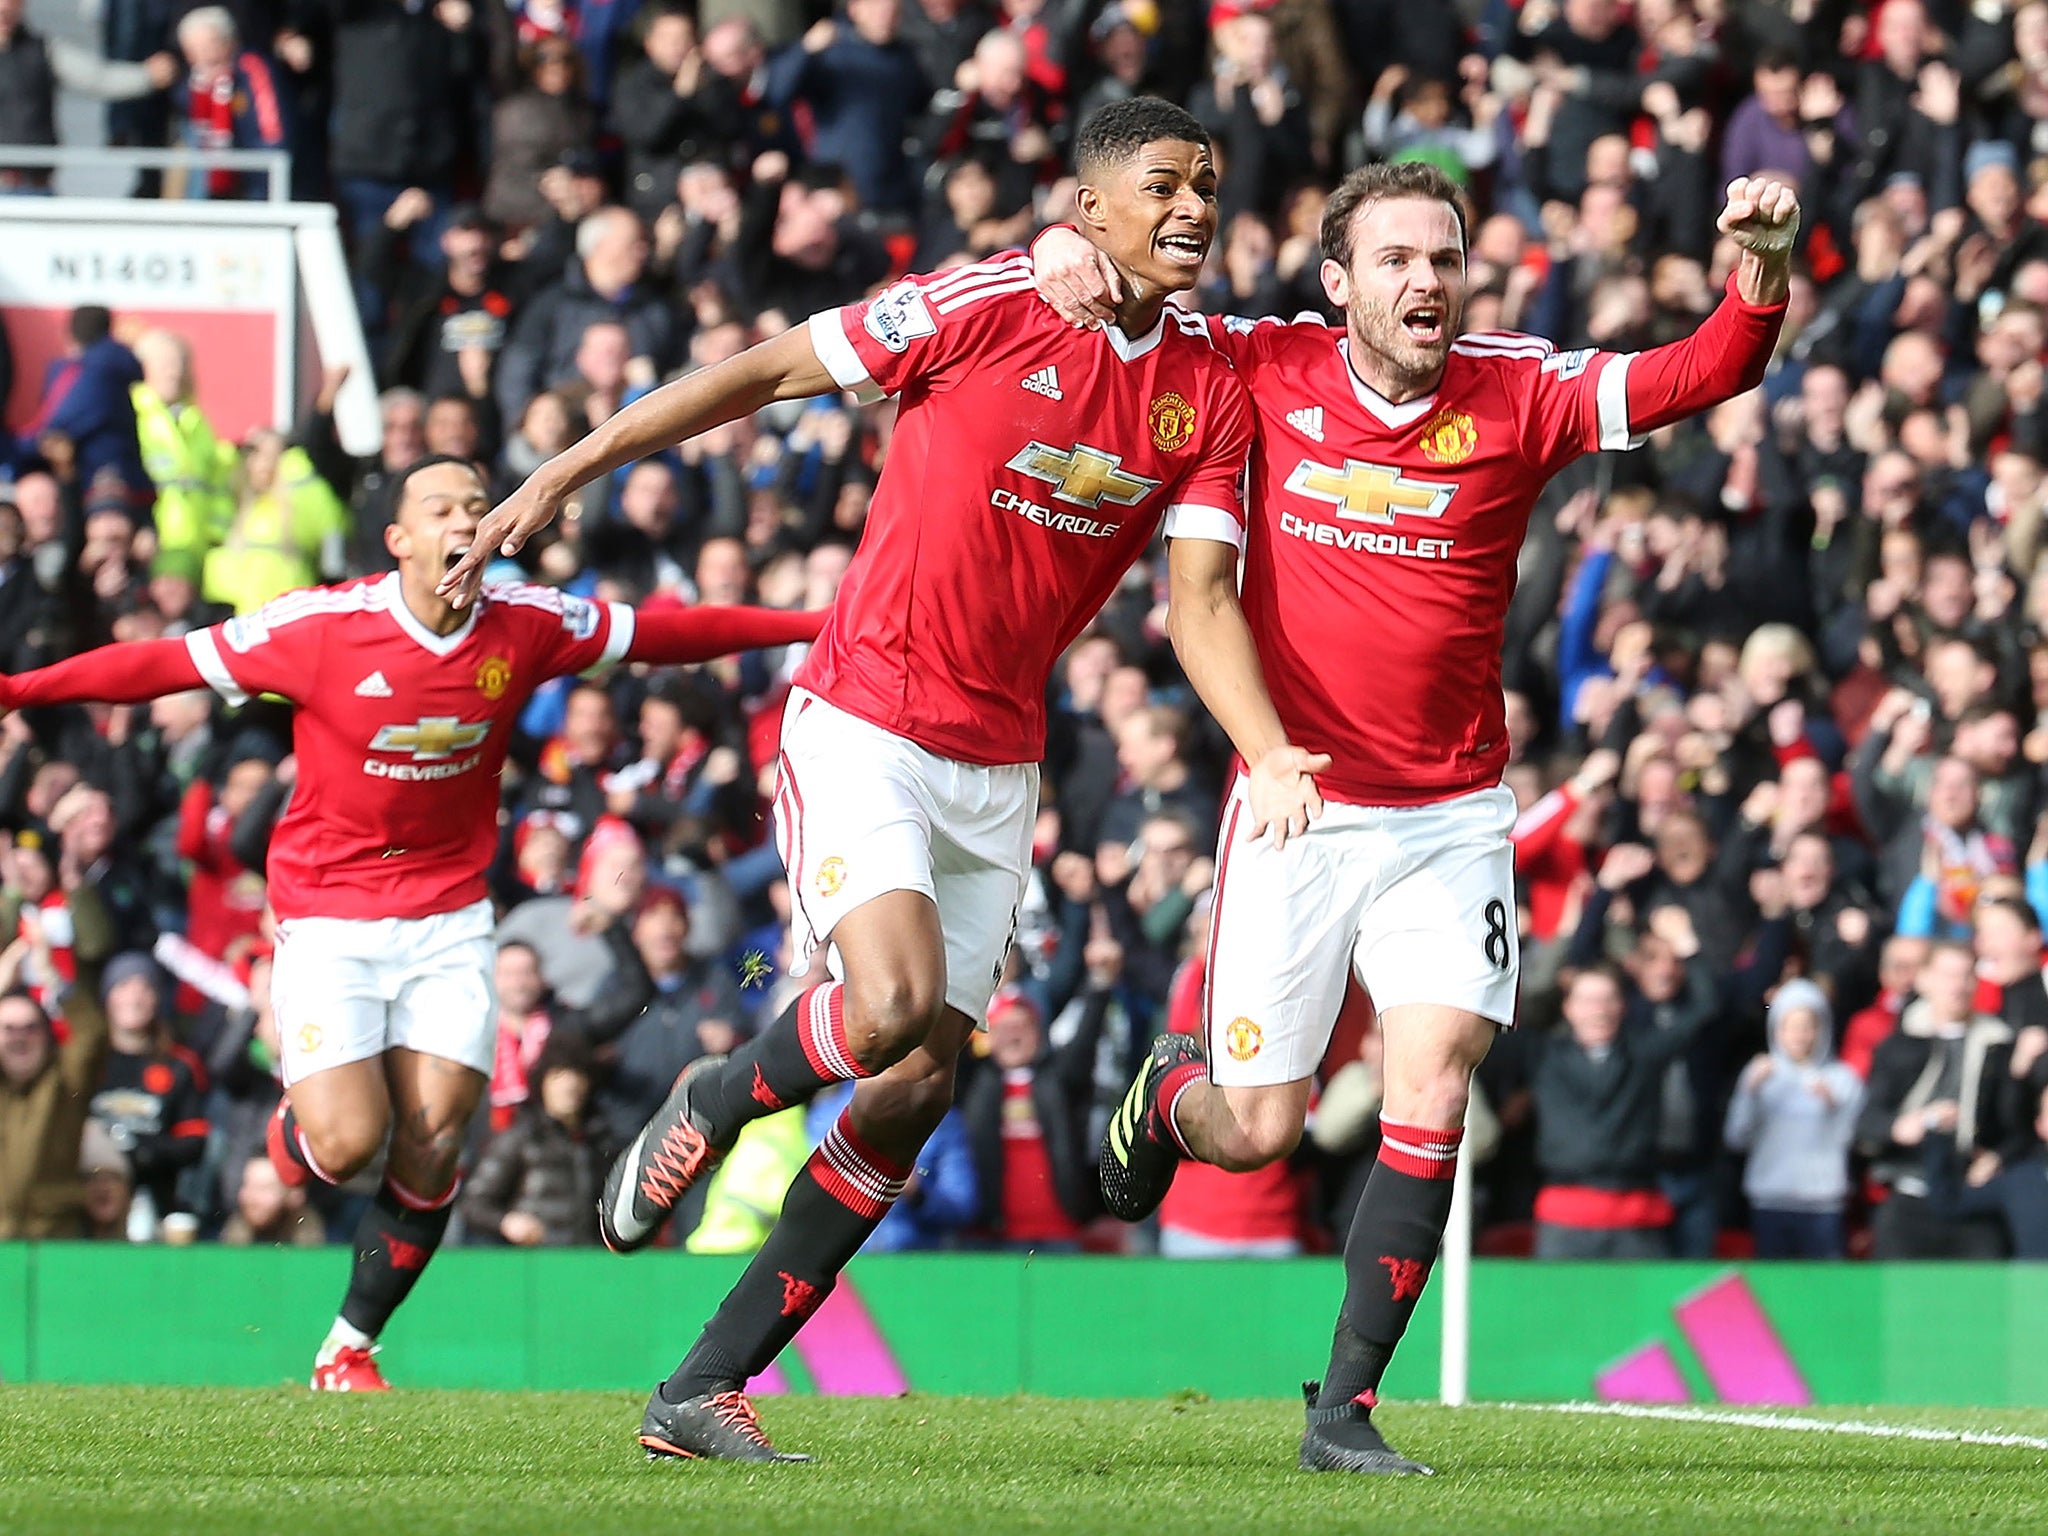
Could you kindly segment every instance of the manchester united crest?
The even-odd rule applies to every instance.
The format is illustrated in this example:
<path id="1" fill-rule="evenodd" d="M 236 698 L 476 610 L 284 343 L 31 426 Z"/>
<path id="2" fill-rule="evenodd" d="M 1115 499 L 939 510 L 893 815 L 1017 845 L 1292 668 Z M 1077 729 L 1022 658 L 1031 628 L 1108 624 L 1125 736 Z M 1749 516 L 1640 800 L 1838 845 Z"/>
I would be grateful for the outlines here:
<path id="1" fill-rule="evenodd" d="M 1263 1036 L 1260 1026 L 1248 1018 L 1240 1016 L 1230 1023 L 1225 1033 L 1225 1047 L 1233 1060 L 1246 1063 L 1257 1056 L 1262 1048 Z"/>
<path id="2" fill-rule="evenodd" d="M 1469 414 L 1447 407 L 1434 414 L 1422 427 L 1419 438 L 1419 445 L 1424 456 L 1432 463 L 1442 465 L 1456 465 L 1465 462 L 1477 447 L 1476 425 Z"/>
<path id="3" fill-rule="evenodd" d="M 1180 393 L 1168 391 L 1154 398 L 1149 407 L 1149 418 L 1154 444 L 1160 451 L 1174 451 L 1186 445 L 1192 438 L 1196 422 L 1196 410 Z"/>
<path id="4" fill-rule="evenodd" d="M 846 877 L 845 861 L 836 855 L 823 860 L 816 873 L 815 886 L 820 895 L 828 898 L 837 894 L 844 885 Z"/>
<path id="5" fill-rule="evenodd" d="M 480 666 L 475 677 L 475 685 L 487 700 L 495 702 L 504 695 L 511 682 L 512 672 L 510 665 L 503 657 L 494 655 L 487 658 Z"/>
<path id="6" fill-rule="evenodd" d="M 324 1033 L 317 1024 L 308 1023 L 301 1026 L 295 1039 L 300 1052 L 309 1055 L 318 1051 L 324 1039 Z"/>

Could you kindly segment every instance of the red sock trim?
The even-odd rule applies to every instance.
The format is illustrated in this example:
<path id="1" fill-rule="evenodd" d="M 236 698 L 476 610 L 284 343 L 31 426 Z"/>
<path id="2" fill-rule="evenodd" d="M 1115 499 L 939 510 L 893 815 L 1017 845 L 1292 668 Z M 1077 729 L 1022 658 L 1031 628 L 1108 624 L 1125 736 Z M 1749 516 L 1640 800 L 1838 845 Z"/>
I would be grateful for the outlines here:
<path id="1" fill-rule="evenodd" d="M 852 1129 L 849 1112 L 843 1112 L 805 1166 L 826 1193 L 855 1214 L 878 1221 L 902 1193 L 910 1170 L 875 1152 Z"/>
<path id="2" fill-rule="evenodd" d="M 1184 1157 L 1195 1160 L 1196 1156 L 1185 1139 L 1175 1119 L 1178 1103 L 1183 1094 L 1198 1082 L 1207 1081 L 1207 1062 L 1195 1061 L 1186 1063 L 1169 1071 L 1162 1080 L 1156 1097 L 1158 1126 L 1155 1133 L 1171 1141 Z"/>
<path id="3" fill-rule="evenodd" d="M 1382 1137 L 1378 1161 L 1397 1172 L 1424 1179 L 1451 1179 L 1455 1177 L 1458 1149 L 1463 1137 L 1463 1127 L 1443 1129 L 1407 1125 L 1382 1118 L 1380 1125 Z"/>
<path id="4" fill-rule="evenodd" d="M 412 1211 L 423 1212 L 441 1209 L 449 1205 L 454 1201 L 463 1181 L 458 1174 L 443 1193 L 433 1197 L 424 1196 L 410 1189 L 387 1171 L 384 1182 L 399 1204 Z"/>
<path id="5" fill-rule="evenodd" d="M 871 1075 L 850 1050 L 844 1019 L 844 984 L 834 980 L 811 989 L 799 999 L 796 1021 L 800 1043 L 811 1068 L 823 1082 L 863 1079 Z"/>

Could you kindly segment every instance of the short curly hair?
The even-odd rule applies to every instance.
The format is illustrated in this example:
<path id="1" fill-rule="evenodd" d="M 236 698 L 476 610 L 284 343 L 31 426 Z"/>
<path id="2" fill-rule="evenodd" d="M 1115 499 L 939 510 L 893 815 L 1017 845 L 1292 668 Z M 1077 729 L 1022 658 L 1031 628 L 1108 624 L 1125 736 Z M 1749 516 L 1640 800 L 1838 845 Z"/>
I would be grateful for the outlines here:
<path id="1" fill-rule="evenodd" d="M 1357 210 L 1368 204 L 1398 198 L 1414 198 L 1448 203 L 1457 219 L 1461 246 L 1468 240 L 1465 208 L 1458 185 L 1438 167 L 1423 161 L 1376 163 L 1359 168 L 1345 177 L 1326 202 L 1319 234 L 1322 255 L 1349 269 L 1353 252 Z"/>
<path id="2" fill-rule="evenodd" d="M 1083 180 L 1099 171 L 1123 164 L 1140 151 L 1145 144 L 1161 140 L 1197 143 L 1206 149 L 1212 145 L 1210 135 L 1190 112 L 1166 99 L 1138 96 L 1108 103 L 1090 116 L 1080 129 L 1075 145 L 1075 167 Z"/>

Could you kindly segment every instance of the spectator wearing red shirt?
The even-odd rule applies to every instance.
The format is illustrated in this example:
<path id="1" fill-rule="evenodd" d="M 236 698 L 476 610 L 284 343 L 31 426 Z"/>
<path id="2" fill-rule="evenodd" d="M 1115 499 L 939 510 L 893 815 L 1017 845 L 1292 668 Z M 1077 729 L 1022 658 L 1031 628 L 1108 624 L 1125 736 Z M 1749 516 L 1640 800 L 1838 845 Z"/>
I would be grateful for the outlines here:
<path id="1" fill-rule="evenodd" d="M 1867 1080 L 1873 1056 L 1878 1046 L 1898 1028 L 1900 1017 L 1912 993 L 1913 979 L 1925 961 L 1930 941 L 1922 937 L 1896 935 L 1884 941 L 1879 960 L 1879 993 L 1875 1001 L 1848 1020 L 1838 1058 Z"/>
<path id="2" fill-rule="evenodd" d="M 233 851 L 233 832 L 238 820 L 275 775 L 267 745 L 240 746 L 217 789 L 207 778 L 194 779 L 181 802 L 176 851 L 191 866 L 187 900 L 187 940 L 211 959 L 232 964 L 246 945 L 260 935 L 265 901 L 265 881 L 261 872 L 249 869 Z M 182 988 L 176 1004 L 181 1012 L 194 1012 L 202 1005 L 198 993 Z"/>
<path id="3" fill-rule="evenodd" d="M 1018 988 L 1003 988 L 992 1000 L 987 1014 L 990 1056 L 964 1092 L 960 1107 L 982 1197 L 982 1222 L 1006 1248 L 1078 1249 L 1082 1230 L 1099 1207 L 1087 1142 L 1096 1050 L 1112 1002 L 1121 953 L 1114 941 L 1099 935 L 1089 943 L 1089 973 L 1079 1026 L 1063 1047 L 1051 1048 L 1036 1004 Z"/>

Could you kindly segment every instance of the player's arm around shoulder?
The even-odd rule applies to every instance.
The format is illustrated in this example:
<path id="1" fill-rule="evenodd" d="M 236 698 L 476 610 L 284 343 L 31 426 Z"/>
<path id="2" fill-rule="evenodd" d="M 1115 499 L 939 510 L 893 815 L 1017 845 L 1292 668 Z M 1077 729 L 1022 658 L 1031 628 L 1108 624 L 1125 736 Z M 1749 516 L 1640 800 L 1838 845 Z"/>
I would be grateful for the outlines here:
<path id="1" fill-rule="evenodd" d="M 694 371 L 657 388 L 608 419 L 602 427 L 536 469 L 516 491 L 483 519 L 470 549 L 440 582 L 437 591 L 463 605 L 474 596 L 484 568 L 497 553 L 512 557 L 538 531 L 552 522 L 569 496 L 602 475 L 779 401 L 805 399 L 833 392 L 840 387 L 814 341 L 815 327 L 801 324 L 713 366 Z"/>
<path id="2" fill-rule="evenodd" d="M 1210 534 L 1194 533 L 1170 538 L 1167 627 L 1175 652 L 1202 702 L 1217 719 L 1248 766 L 1250 823 L 1247 835 L 1255 839 L 1271 827 L 1276 848 L 1304 832 L 1324 808 L 1313 775 L 1329 766 L 1330 758 L 1291 744 L 1268 692 L 1256 646 L 1238 599 L 1238 545 Z"/>

